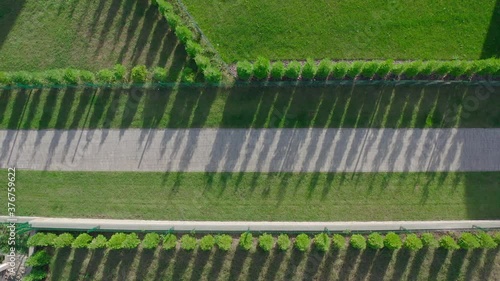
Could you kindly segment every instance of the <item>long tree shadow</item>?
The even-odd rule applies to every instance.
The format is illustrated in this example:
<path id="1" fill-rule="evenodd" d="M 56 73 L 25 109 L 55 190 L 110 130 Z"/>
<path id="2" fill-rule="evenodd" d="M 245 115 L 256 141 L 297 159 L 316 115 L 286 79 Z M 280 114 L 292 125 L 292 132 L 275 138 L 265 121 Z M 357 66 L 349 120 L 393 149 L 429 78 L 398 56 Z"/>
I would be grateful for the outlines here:
<path id="1" fill-rule="evenodd" d="M 487 35 L 483 45 L 483 49 L 481 55 L 481 59 L 485 59 L 493 57 L 500 57 L 500 0 L 497 0 L 494 8 L 492 17 L 491 18 L 489 27 Z"/>
<path id="2" fill-rule="evenodd" d="M 211 267 L 210 271 L 207 277 L 207 280 L 212 281 L 220 280 L 219 279 L 219 275 L 222 268 L 224 264 L 225 259 L 226 259 L 228 254 L 227 251 L 217 250 L 214 255 L 212 260 Z"/>
<path id="3" fill-rule="evenodd" d="M 229 280 L 239 280 L 243 266 L 249 254 L 249 252 L 245 250 L 241 249 L 242 248 L 238 246 L 235 252 L 231 262 L 229 274 Z"/>
<path id="4" fill-rule="evenodd" d="M 263 276 L 263 280 L 271 281 L 276 280 L 276 276 L 279 270 L 286 255 L 286 252 L 281 250 L 280 249 L 276 247 L 273 252 L 272 255 L 270 262 L 264 277 Z"/>
<path id="5" fill-rule="evenodd" d="M 90 252 L 86 249 L 75 249 L 73 252 L 73 260 L 71 264 L 71 267 L 69 276 L 69 280 L 78 280 L 82 267 L 83 262 L 87 256 Z"/>
<path id="6" fill-rule="evenodd" d="M 0 3 L 0 49 L 1 49 L 15 23 L 17 18 L 21 13 L 24 6 L 27 0 L 5 0 Z"/>
<path id="7" fill-rule="evenodd" d="M 437 279 L 439 273 L 443 267 L 445 261 L 449 253 L 449 251 L 441 249 L 440 250 L 439 248 L 435 250 L 429 270 L 429 280 L 438 280 L 438 277 Z"/>
<path id="8" fill-rule="evenodd" d="M 155 251 L 153 250 L 147 249 L 143 249 L 140 253 L 140 257 L 138 266 L 138 270 L 136 272 L 136 281 L 140 281 L 145 280 L 146 275 L 149 271 L 149 269 L 151 266 L 155 257 Z"/>
<path id="9" fill-rule="evenodd" d="M 90 276 L 94 276 L 97 271 L 102 264 L 102 260 L 104 256 L 105 250 L 103 249 L 95 249 L 97 250 L 93 250 L 89 251 L 91 255 L 90 259 L 85 269 L 82 273 L 83 273 Z"/>
<path id="10" fill-rule="evenodd" d="M 71 248 L 61 248 L 56 251 L 56 254 L 54 262 L 53 261 L 54 266 L 51 270 L 51 274 L 52 280 L 63 280 L 62 275 L 65 265 L 67 262 L 71 252 Z"/>
<path id="11" fill-rule="evenodd" d="M 426 248 L 422 249 L 416 253 L 414 258 L 413 259 L 408 276 L 408 280 L 418 280 L 418 277 L 422 275 L 420 271 L 425 260 L 429 252 L 429 250 L 426 246 Z"/>
<path id="12" fill-rule="evenodd" d="M 351 247 L 348 247 L 348 248 L 344 257 L 342 265 L 339 273 L 339 277 L 338 280 L 346 280 L 350 279 L 352 272 L 354 269 L 357 263 L 358 258 L 361 254 L 362 252 Z"/>
<path id="13" fill-rule="evenodd" d="M 212 252 L 208 251 L 198 250 L 196 254 L 194 262 L 190 279 L 192 281 L 196 281 L 201 280 L 201 279 L 203 272 L 212 253 Z"/>

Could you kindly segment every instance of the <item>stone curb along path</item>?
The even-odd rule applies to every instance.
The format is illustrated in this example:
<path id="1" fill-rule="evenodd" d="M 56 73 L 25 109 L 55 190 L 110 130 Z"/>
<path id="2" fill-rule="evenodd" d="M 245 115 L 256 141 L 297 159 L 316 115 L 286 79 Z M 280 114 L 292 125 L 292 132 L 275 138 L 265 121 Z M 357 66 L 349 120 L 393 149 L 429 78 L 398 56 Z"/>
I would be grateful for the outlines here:
<path id="1" fill-rule="evenodd" d="M 321 232 L 326 230 L 334 232 L 353 231 L 409 231 L 479 229 L 500 229 L 500 220 L 475 220 L 453 221 L 387 221 L 365 222 L 301 222 L 229 221 L 225 222 L 217 221 L 169 221 L 135 220 L 97 219 L 65 218 L 27 217 L 17 217 L 17 223 L 23 223 L 28 222 L 34 229 L 45 230 L 76 230 L 85 231 L 89 230 L 100 231 L 167 231 L 171 230 L 179 232 L 188 232 L 192 231 L 203 232 L 243 232 L 247 231 L 264 232 Z M 0 222 L 6 222 L 10 217 L 4 216 L 0 216 Z"/>
<path id="2" fill-rule="evenodd" d="M 165 172 L 169 171 L 196 172 L 414 172 L 437 171 L 500 171 L 500 129 L 185 129 L 179 130 L 163 129 L 125 129 L 114 130 L 0 130 L 0 168 L 15 167 L 19 169 L 75 171 L 150 171 Z"/>

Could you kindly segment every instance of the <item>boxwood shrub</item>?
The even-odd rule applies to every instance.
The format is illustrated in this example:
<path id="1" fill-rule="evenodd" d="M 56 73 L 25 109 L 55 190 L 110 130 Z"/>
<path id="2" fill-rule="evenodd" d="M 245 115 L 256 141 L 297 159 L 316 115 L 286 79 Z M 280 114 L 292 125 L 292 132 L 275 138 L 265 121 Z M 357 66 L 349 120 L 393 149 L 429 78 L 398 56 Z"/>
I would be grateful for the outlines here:
<path id="1" fill-rule="evenodd" d="M 382 235 L 377 232 L 374 232 L 369 235 L 368 234 L 367 244 L 369 248 L 374 249 L 376 250 L 381 249 L 384 247 L 384 239 Z"/>
<path id="2" fill-rule="evenodd" d="M 445 235 L 440 238 L 439 243 L 440 248 L 447 250 L 456 250 L 460 248 L 460 247 L 457 243 L 452 237 L 448 235 Z"/>
<path id="3" fill-rule="evenodd" d="M 325 233 L 320 233 L 314 236 L 314 244 L 316 249 L 322 252 L 327 252 L 330 247 L 331 241 L 329 236 Z"/>
<path id="4" fill-rule="evenodd" d="M 404 72 L 406 68 L 406 63 L 394 63 L 392 66 L 391 70 L 390 72 L 396 76 L 399 76 L 404 73 Z"/>
<path id="5" fill-rule="evenodd" d="M 499 245 L 494 241 L 493 237 L 485 232 L 482 231 L 477 234 L 477 239 L 478 237 L 481 247 L 481 248 L 488 249 L 493 249 L 497 247 Z"/>
<path id="6" fill-rule="evenodd" d="M 285 251 L 289 249 L 291 245 L 291 241 L 288 235 L 286 234 L 280 234 L 277 239 L 277 244 L 279 249 L 283 251 Z"/>
<path id="7" fill-rule="evenodd" d="M 124 66 L 120 64 L 116 64 L 113 68 L 114 73 L 115 77 L 115 81 L 122 82 L 123 82 L 126 80 L 127 70 Z"/>
<path id="8" fill-rule="evenodd" d="M 123 243 L 127 238 L 127 234 L 123 233 L 116 233 L 111 236 L 107 243 L 107 248 L 111 249 L 112 250 L 116 250 L 123 249 Z"/>
<path id="9" fill-rule="evenodd" d="M 350 64 L 346 74 L 349 78 L 354 79 L 360 74 L 364 66 L 365 62 L 361 61 L 356 61 Z"/>
<path id="10" fill-rule="evenodd" d="M 316 78 L 322 80 L 326 80 L 329 76 L 332 70 L 333 65 L 331 60 L 327 59 L 322 59 L 317 68 L 316 74 Z"/>
<path id="11" fill-rule="evenodd" d="M 291 63 L 290 61 L 286 67 L 285 74 L 285 75 L 287 78 L 295 80 L 299 78 L 301 73 L 301 64 L 297 61 L 291 61 Z"/>
<path id="12" fill-rule="evenodd" d="M 316 74 L 317 68 L 315 61 L 311 59 L 307 59 L 305 63 L 302 68 L 302 78 L 306 80 L 313 80 Z"/>
<path id="13" fill-rule="evenodd" d="M 493 238 L 496 243 L 500 245 L 500 232 L 495 232 L 497 233 L 493 234 Z"/>
<path id="14" fill-rule="evenodd" d="M 166 69 L 162 67 L 155 67 L 153 70 L 153 81 L 156 82 L 167 82 L 168 78 L 168 73 Z"/>
<path id="15" fill-rule="evenodd" d="M 199 44 L 196 42 L 192 40 L 188 40 L 186 43 L 186 47 L 185 48 L 187 53 L 189 57 L 193 58 L 197 55 L 202 53 L 203 51 L 203 47 Z"/>
<path id="16" fill-rule="evenodd" d="M 260 80 L 267 79 L 269 75 L 271 68 L 271 64 L 269 60 L 269 59 L 262 57 L 258 57 L 254 64 L 253 69 L 253 73 L 254 77 Z"/>
<path id="17" fill-rule="evenodd" d="M 424 247 L 435 248 L 439 246 L 439 244 L 438 242 L 432 233 L 424 233 L 421 235 L 421 239 Z"/>
<path id="18" fill-rule="evenodd" d="M 167 233 L 163 238 L 163 248 L 166 250 L 170 250 L 175 248 L 177 244 L 177 238 L 174 234 L 170 233 Z"/>
<path id="19" fill-rule="evenodd" d="M 355 234 L 351 236 L 350 240 L 350 244 L 353 248 L 358 250 L 362 250 L 366 249 L 366 245 L 367 246 L 365 237 L 359 234 Z"/>
<path id="20" fill-rule="evenodd" d="M 169 11 L 168 11 L 164 13 L 163 14 L 167 21 L 171 29 L 175 31 L 180 23 L 181 23 L 181 18 L 173 12 Z"/>
<path id="21" fill-rule="evenodd" d="M 377 72 L 380 65 L 380 62 L 376 61 L 369 61 L 364 64 L 362 69 L 361 72 L 362 75 L 367 78 L 372 78 Z"/>
<path id="22" fill-rule="evenodd" d="M 182 236 L 180 241 L 181 245 L 181 248 L 185 250 L 190 251 L 195 249 L 197 244 L 197 239 L 194 237 L 188 234 L 186 234 Z"/>
<path id="23" fill-rule="evenodd" d="M 383 78 L 389 74 L 392 68 L 394 63 L 393 60 L 387 60 L 382 62 L 381 63 L 380 61 L 379 66 L 376 72 L 377 75 Z"/>
<path id="24" fill-rule="evenodd" d="M 423 64 L 421 61 L 414 61 L 409 63 L 408 63 L 406 68 L 404 70 L 404 75 L 405 75 L 409 78 L 413 78 L 418 75 Z"/>
<path id="25" fill-rule="evenodd" d="M 396 250 L 401 248 L 403 243 L 399 235 L 393 232 L 390 232 L 386 234 L 384 240 L 384 245 L 387 249 L 392 250 Z"/>
<path id="26" fill-rule="evenodd" d="M 64 83 L 64 74 L 62 70 L 58 69 L 52 69 L 54 70 L 49 70 L 44 72 L 45 76 L 45 80 L 52 84 L 56 85 L 60 85 Z"/>
<path id="27" fill-rule="evenodd" d="M 96 78 L 95 77 L 94 73 L 90 71 L 82 70 L 79 72 L 80 76 L 80 81 L 84 83 L 90 84 L 94 83 Z"/>
<path id="28" fill-rule="evenodd" d="M 132 249 L 136 248 L 140 245 L 141 241 L 136 233 L 129 233 L 123 242 L 122 247 L 124 249 Z"/>
<path id="29" fill-rule="evenodd" d="M 334 234 L 332 238 L 332 247 L 335 249 L 340 250 L 344 250 L 346 247 L 346 242 L 345 237 L 339 234 Z"/>
<path id="30" fill-rule="evenodd" d="M 199 245 L 200 243 L 200 249 L 204 251 L 211 251 L 215 244 L 215 238 L 211 235 L 210 234 L 203 236 L 200 240 Z"/>
<path id="31" fill-rule="evenodd" d="M 238 78 L 245 81 L 250 79 L 252 77 L 253 73 L 253 66 L 250 62 L 246 61 L 239 61 L 237 64 L 237 72 Z"/>
<path id="32" fill-rule="evenodd" d="M 92 236 L 86 233 L 81 233 L 75 238 L 71 245 L 72 248 L 87 248 L 88 246 L 91 242 L 93 238 L 92 237 Z"/>
<path id="33" fill-rule="evenodd" d="M 419 73 L 423 75 L 428 76 L 434 73 L 438 66 L 438 63 L 435 61 L 425 61 L 427 62 L 423 62 L 419 70 Z"/>
<path id="34" fill-rule="evenodd" d="M 423 244 L 421 239 L 415 234 L 408 234 L 406 237 L 404 244 L 403 243 L 404 248 L 408 249 L 412 251 L 417 251 L 423 248 Z"/>
<path id="35" fill-rule="evenodd" d="M 295 239 L 295 248 L 300 251 L 303 252 L 307 251 L 309 249 L 310 243 L 310 239 L 308 235 L 303 233 L 301 234 L 299 234 Z"/>
<path id="36" fill-rule="evenodd" d="M 185 83 L 193 83 L 195 80 L 195 75 L 196 75 L 194 71 L 190 67 L 186 67 L 182 70 L 181 75 L 181 81 Z"/>
<path id="37" fill-rule="evenodd" d="M 27 241 L 27 245 L 30 247 L 42 247 L 51 246 L 55 237 L 58 237 L 53 234 L 49 237 L 46 233 L 39 232 L 31 236 Z"/>
<path id="38" fill-rule="evenodd" d="M 87 248 L 92 250 L 97 249 L 101 249 L 106 247 L 107 245 L 107 241 L 106 237 L 100 234 L 99 234 L 91 241 Z"/>
<path id="39" fill-rule="evenodd" d="M 246 232 L 241 234 L 239 242 L 239 246 L 243 249 L 248 251 L 249 250 L 252 248 L 253 244 L 253 237 L 251 233 L 250 232 Z"/>
<path id="40" fill-rule="evenodd" d="M 271 72 L 271 77 L 276 80 L 280 80 L 284 77 L 285 73 L 285 67 L 283 63 L 284 62 L 279 61 L 272 63 Z"/>
<path id="41" fill-rule="evenodd" d="M 222 79 L 222 74 L 220 70 L 215 67 L 209 66 L 203 70 L 203 74 L 204 76 L 206 81 L 210 83 L 219 83 Z"/>
<path id="42" fill-rule="evenodd" d="M 28 85 L 32 84 L 33 78 L 31 73 L 30 72 L 22 71 L 16 71 L 18 72 L 13 72 L 10 76 L 10 78 L 14 84 L 23 85 Z"/>
<path id="43" fill-rule="evenodd" d="M 148 249 L 155 249 L 159 246 L 160 240 L 160 235 L 157 233 L 147 233 L 144 237 L 142 244 L 143 248 Z"/>
<path id="44" fill-rule="evenodd" d="M 62 233 L 53 240 L 53 245 L 55 248 L 59 248 L 70 247 L 74 239 L 73 235 L 69 233 Z"/>
<path id="45" fill-rule="evenodd" d="M 272 235 L 265 233 L 261 235 L 260 235 L 258 240 L 259 242 L 259 246 L 263 251 L 268 252 L 274 247 L 274 239 Z"/>
<path id="46" fill-rule="evenodd" d="M 26 264 L 27 266 L 38 267 L 44 266 L 50 264 L 51 258 L 51 257 L 45 250 L 41 250 L 36 252 L 30 257 L 26 260 Z"/>
<path id="47" fill-rule="evenodd" d="M 115 77 L 114 72 L 108 69 L 103 69 L 99 71 L 98 70 L 96 77 L 99 83 L 110 84 L 114 82 L 115 81 Z"/>
<path id="48" fill-rule="evenodd" d="M 233 240 L 232 237 L 226 234 L 221 234 L 223 235 L 219 235 L 215 236 L 215 242 L 220 250 L 225 251 L 227 251 L 231 249 L 232 244 Z"/>
<path id="49" fill-rule="evenodd" d="M 345 62 L 336 62 L 338 63 L 334 63 L 332 69 L 332 74 L 334 78 L 338 79 L 342 79 L 346 76 L 349 69 L 349 64 L 348 64 Z"/>
<path id="50" fill-rule="evenodd" d="M 131 80 L 135 83 L 144 83 L 147 81 L 148 75 L 148 71 L 145 65 L 138 65 L 134 67 L 133 66 L 131 73 Z"/>
<path id="51" fill-rule="evenodd" d="M 194 59 L 196 64 L 199 69 L 203 71 L 210 66 L 210 59 L 203 55 L 199 54 L 197 55 L 196 55 Z"/>
<path id="52" fill-rule="evenodd" d="M 175 29 L 175 34 L 181 43 L 186 44 L 189 40 L 193 40 L 194 38 L 194 36 L 192 32 L 187 26 L 181 25 L 177 25 Z"/>
<path id="53" fill-rule="evenodd" d="M 34 267 L 29 274 L 25 276 L 22 280 L 25 281 L 36 281 L 45 280 L 45 279 L 47 276 L 48 275 L 46 269 L 39 267 Z"/>
<path id="54" fill-rule="evenodd" d="M 481 247 L 481 246 L 480 242 L 476 236 L 470 233 L 462 233 L 458 241 L 458 246 L 459 244 L 460 248 L 467 250 L 472 249 L 476 249 Z"/>

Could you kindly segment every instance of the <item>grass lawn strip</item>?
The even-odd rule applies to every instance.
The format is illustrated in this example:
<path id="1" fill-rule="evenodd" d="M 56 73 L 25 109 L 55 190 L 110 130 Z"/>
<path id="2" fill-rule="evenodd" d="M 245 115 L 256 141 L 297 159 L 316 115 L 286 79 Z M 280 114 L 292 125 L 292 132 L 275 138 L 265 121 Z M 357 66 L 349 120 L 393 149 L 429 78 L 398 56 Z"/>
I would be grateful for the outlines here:
<path id="1" fill-rule="evenodd" d="M 497 219 L 500 212 L 498 185 L 500 173 L 361 173 L 357 174 L 299 173 L 266 174 L 258 173 L 136 173 L 47 172 L 18 170 L 16 180 L 18 202 L 17 215 L 27 216 L 70 217 L 177 220 L 204 220 L 313 221 L 425 220 L 484 219 Z"/>

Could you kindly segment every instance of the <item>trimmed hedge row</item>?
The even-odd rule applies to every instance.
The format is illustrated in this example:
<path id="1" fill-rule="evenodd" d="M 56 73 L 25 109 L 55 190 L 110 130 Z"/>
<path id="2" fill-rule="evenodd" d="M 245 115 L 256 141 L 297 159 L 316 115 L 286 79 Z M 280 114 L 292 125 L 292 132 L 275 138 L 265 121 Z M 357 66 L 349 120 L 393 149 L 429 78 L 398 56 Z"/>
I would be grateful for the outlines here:
<path id="1" fill-rule="evenodd" d="M 39 86 L 62 85 L 93 85 L 96 83 L 107 85 L 122 83 L 143 84 L 151 82 L 160 83 L 165 83 L 169 81 L 167 69 L 160 67 L 156 67 L 152 69 L 147 69 L 146 65 L 139 65 L 134 67 L 129 71 L 122 65 L 118 64 L 109 69 L 104 69 L 94 72 L 69 68 L 67 69 L 55 69 L 42 72 L 29 72 L 25 71 L 9 72 L 0 72 L 0 85 L 13 86 Z M 193 70 L 189 68 L 184 68 L 181 77 L 182 82 L 191 83 L 195 83 L 195 74 Z"/>
<path id="2" fill-rule="evenodd" d="M 295 80 L 299 79 L 306 80 L 351 79 L 364 78 L 369 79 L 404 78 L 409 79 L 422 78 L 431 79 L 441 79 L 447 77 L 462 79 L 467 79 L 472 76 L 476 75 L 483 76 L 500 76 L 500 59 L 492 59 L 469 61 L 416 61 L 395 63 L 393 60 L 377 61 L 332 62 L 331 60 L 325 59 L 317 63 L 311 59 L 307 59 L 303 65 L 297 61 L 291 61 L 285 66 L 280 60 L 271 64 L 269 60 L 260 56 L 253 64 L 247 61 L 241 61 L 237 63 L 236 68 L 237 75 L 240 80 L 247 81 L 253 78 L 257 80 L 265 80 L 269 79 L 278 80 L 286 79 Z"/>
<path id="3" fill-rule="evenodd" d="M 204 251 L 211 251 L 216 245 L 220 250 L 227 251 L 232 247 L 233 238 L 226 234 L 214 236 L 210 234 L 206 235 L 199 239 L 189 234 L 182 235 L 179 240 L 175 234 L 161 235 L 157 233 L 147 233 L 141 241 L 136 233 L 115 233 L 108 239 L 102 235 L 93 237 L 86 233 L 82 233 L 75 238 L 69 232 L 58 235 L 51 233 L 38 233 L 29 238 L 28 246 L 42 247 L 51 246 L 57 248 L 62 248 L 66 247 L 95 249 L 104 248 L 115 250 L 136 248 L 140 245 L 147 249 L 155 249 L 161 245 L 164 249 L 169 250 L 175 248 L 179 244 L 182 249 L 189 251 L 194 250 L 197 246 Z M 396 250 L 403 248 L 416 252 L 424 247 L 436 248 L 437 247 L 448 250 L 468 249 L 494 249 L 500 244 L 500 232 L 493 235 L 484 232 L 472 233 L 466 232 L 455 238 L 449 235 L 442 236 L 438 239 L 431 233 L 424 233 L 419 236 L 415 234 L 408 234 L 403 237 L 393 232 L 384 235 L 374 232 L 366 236 L 359 234 L 351 234 L 348 245 L 355 249 L 362 250 L 367 248 L 376 250 L 383 249 Z M 347 247 L 346 238 L 338 233 L 331 236 L 326 233 L 319 233 L 312 237 L 307 234 L 298 234 L 293 241 L 287 234 L 281 234 L 275 239 L 272 235 L 265 233 L 257 237 L 258 247 L 262 250 L 268 252 L 277 246 L 281 250 L 286 251 L 293 246 L 299 251 L 306 252 L 313 245 L 316 250 L 326 252 L 331 248 L 341 250 Z M 245 231 L 239 238 L 238 245 L 244 250 L 249 250 L 254 247 L 255 241 L 253 234 Z"/>
<path id="4" fill-rule="evenodd" d="M 207 82 L 214 83 L 218 83 L 223 79 L 223 74 L 213 61 L 213 55 L 205 48 L 201 44 L 198 36 L 185 24 L 180 16 L 176 14 L 174 7 L 172 4 L 165 0 L 156 0 L 156 3 L 160 12 L 166 19 L 171 29 L 175 34 L 179 41 L 184 45 L 186 52 L 190 58 L 194 60 L 197 66 Z"/>

